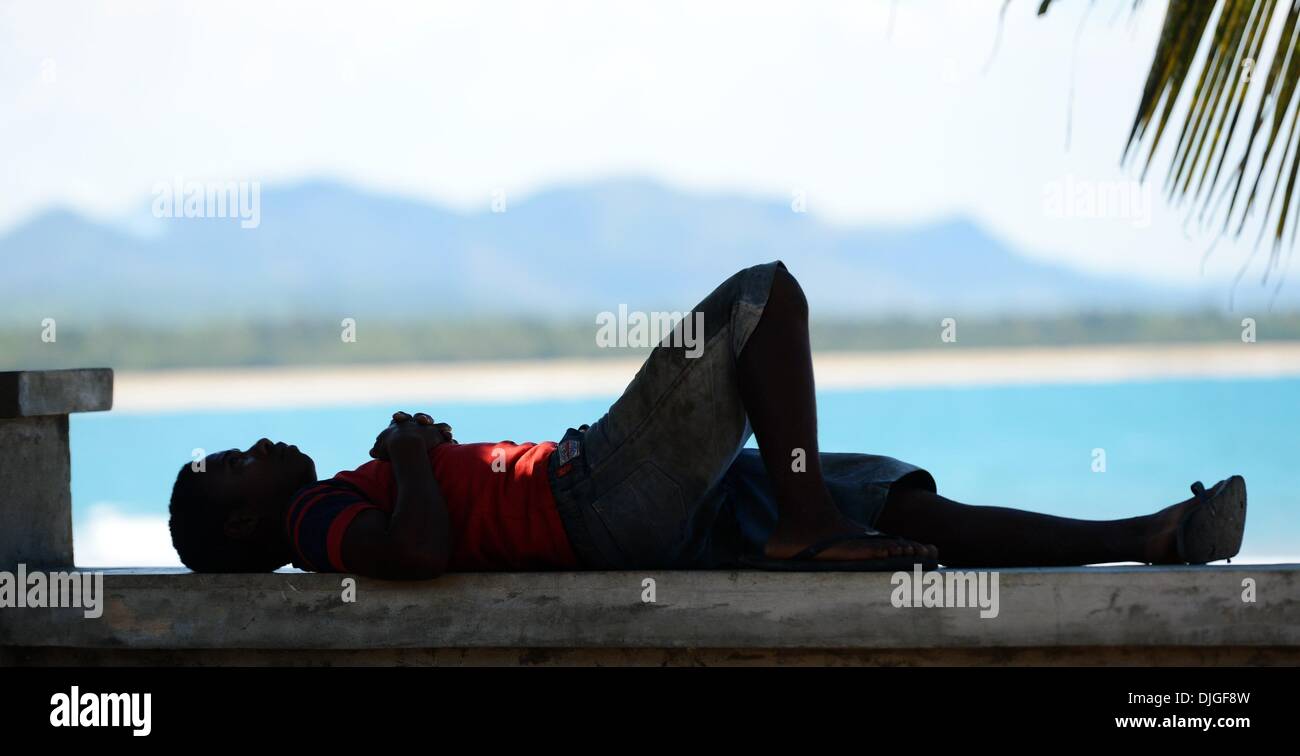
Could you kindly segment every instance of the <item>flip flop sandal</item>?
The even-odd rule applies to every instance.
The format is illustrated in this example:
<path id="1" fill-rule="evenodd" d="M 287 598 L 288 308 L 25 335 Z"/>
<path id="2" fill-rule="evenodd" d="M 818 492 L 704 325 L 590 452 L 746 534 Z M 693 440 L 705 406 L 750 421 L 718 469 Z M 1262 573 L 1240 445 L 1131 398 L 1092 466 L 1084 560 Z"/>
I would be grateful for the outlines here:
<path id="1" fill-rule="evenodd" d="M 788 559 L 774 559 L 761 556 L 743 556 L 740 560 L 741 566 L 760 570 L 798 572 L 848 571 L 887 571 L 910 570 L 919 563 L 924 571 L 937 569 L 937 561 L 927 557 L 901 556 L 859 560 L 819 560 L 814 558 L 827 549 L 839 544 L 855 541 L 888 540 L 892 541 L 896 538 L 871 529 L 865 529 L 861 532 L 831 537 L 815 543 Z"/>
<path id="2" fill-rule="evenodd" d="M 1223 559 L 1229 559 L 1239 552 L 1243 536 L 1246 513 L 1246 486 L 1242 476 L 1230 476 L 1207 491 L 1199 480 L 1190 486 L 1196 501 L 1183 516 L 1177 532 L 1177 547 L 1179 559 L 1187 564 L 1202 564 Z"/>

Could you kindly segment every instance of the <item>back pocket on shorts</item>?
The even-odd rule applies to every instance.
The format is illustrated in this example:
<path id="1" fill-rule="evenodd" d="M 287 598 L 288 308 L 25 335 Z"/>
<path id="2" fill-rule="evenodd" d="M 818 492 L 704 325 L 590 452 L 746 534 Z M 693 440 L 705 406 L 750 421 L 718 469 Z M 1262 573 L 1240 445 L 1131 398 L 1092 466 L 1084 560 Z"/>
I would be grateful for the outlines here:
<path id="1" fill-rule="evenodd" d="M 651 568 L 664 566 L 681 547 L 686 529 L 686 512 L 679 485 L 653 462 L 644 462 L 625 479 L 601 494 L 592 505 L 623 557 L 625 568 Z"/>

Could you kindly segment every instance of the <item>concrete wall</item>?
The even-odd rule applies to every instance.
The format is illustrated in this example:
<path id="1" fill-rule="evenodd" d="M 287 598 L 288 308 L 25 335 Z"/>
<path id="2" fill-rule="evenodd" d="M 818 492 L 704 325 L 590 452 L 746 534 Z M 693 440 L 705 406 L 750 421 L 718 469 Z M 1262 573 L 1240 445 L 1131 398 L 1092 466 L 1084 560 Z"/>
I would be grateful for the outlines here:
<path id="1" fill-rule="evenodd" d="M 68 416 L 62 415 L 30 418 L 0 419 L 0 556 L 0 564 L 7 569 L 20 562 L 32 565 L 69 565 L 74 562 L 71 526 L 70 465 L 68 446 Z"/>
<path id="2" fill-rule="evenodd" d="M 892 650 L 846 649 L 797 650 L 785 649 L 634 649 L 478 648 L 378 649 L 332 651 L 235 649 L 162 650 L 140 649 L 83 649 L 59 647 L 0 648 L 0 666 L 299 666 L 322 667 L 370 666 L 450 667 L 471 666 L 661 666 L 686 667 L 784 666 L 880 666 L 901 667 L 946 666 L 1300 666 L 1300 649 L 1293 647 L 1231 647 L 1209 648 L 1167 647 L 1086 647 L 970 649 L 904 649 Z"/>
<path id="3" fill-rule="evenodd" d="M 431 581 L 389 582 L 331 574 L 197 575 L 182 571 L 106 571 L 101 618 L 86 618 L 82 609 L 10 610 L 10 621 L 0 625 L 0 642 L 31 664 L 95 657 L 96 652 L 120 662 L 317 664 L 358 663 L 441 664 L 447 663 L 828 664 L 1085 663 L 1090 664 L 1175 663 L 1298 663 L 1300 651 L 1300 565 L 1245 566 L 1015 569 L 999 571 L 999 615 L 982 619 L 977 608 L 900 608 L 891 601 L 894 586 L 889 573 L 769 573 L 745 571 L 482 573 L 448 575 Z M 644 602 L 646 578 L 655 581 L 655 602 Z M 1243 600 L 1243 580 L 1254 584 L 1254 601 Z"/>
<path id="4" fill-rule="evenodd" d="M 0 372 L 0 569 L 22 562 L 31 565 L 71 565 L 73 561 L 68 433 L 68 413 L 110 409 L 112 396 L 112 371 L 103 369 Z"/>

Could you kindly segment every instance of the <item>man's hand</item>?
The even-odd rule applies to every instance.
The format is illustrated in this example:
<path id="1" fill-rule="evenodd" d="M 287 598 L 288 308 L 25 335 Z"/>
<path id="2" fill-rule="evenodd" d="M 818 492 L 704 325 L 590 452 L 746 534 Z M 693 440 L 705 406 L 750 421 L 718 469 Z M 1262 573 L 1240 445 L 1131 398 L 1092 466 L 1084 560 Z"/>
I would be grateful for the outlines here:
<path id="1" fill-rule="evenodd" d="M 428 450 L 452 440 L 450 427 L 423 413 L 413 416 L 404 412 L 396 412 L 388 428 L 380 433 L 370 453 L 372 457 L 390 462 L 396 490 L 392 511 L 386 512 L 378 508 L 366 508 L 355 516 L 343 535 L 340 553 L 348 566 L 359 574 L 386 579 L 427 579 L 438 576 L 448 569 L 452 547 L 449 515 L 428 456 Z"/>
<path id="2" fill-rule="evenodd" d="M 372 458 L 391 462 L 391 450 L 404 445 L 416 446 L 426 452 L 443 443 L 457 443 L 452 437 L 452 428 L 445 423 L 437 423 L 427 413 L 417 413 L 413 415 L 400 411 L 394 413 L 388 427 L 378 435 L 372 448 L 369 453 Z"/>

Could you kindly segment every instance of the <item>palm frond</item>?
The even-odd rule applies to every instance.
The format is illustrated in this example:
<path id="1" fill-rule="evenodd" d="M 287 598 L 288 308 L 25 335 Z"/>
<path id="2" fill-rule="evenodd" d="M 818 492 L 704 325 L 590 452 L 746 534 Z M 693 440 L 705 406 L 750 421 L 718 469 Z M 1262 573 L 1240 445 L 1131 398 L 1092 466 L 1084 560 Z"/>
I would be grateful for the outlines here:
<path id="1" fill-rule="evenodd" d="M 1300 0 L 1168 0 L 1162 27 L 1121 160 L 1140 161 L 1144 180 L 1164 142 L 1169 154 L 1164 187 L 1171 201 L 1185 204 L 1205 222 L 1221 216 L 1222 233 L 1239 237 L 1249 221 L 1258 223 L 1262 234 L 1271 233 L 1273 245 L 1269 268 L 1276 264 L 1287 231 L 1293 241 L 1300 218 L 1300 97 L 1296 97 L 1300 71 Z M 1055 5 L 1054 0 L 1040 0 L 1039 16 Z M 1266 193 L 1268 199 L 1261 215 L 1258 204 Z"/>

